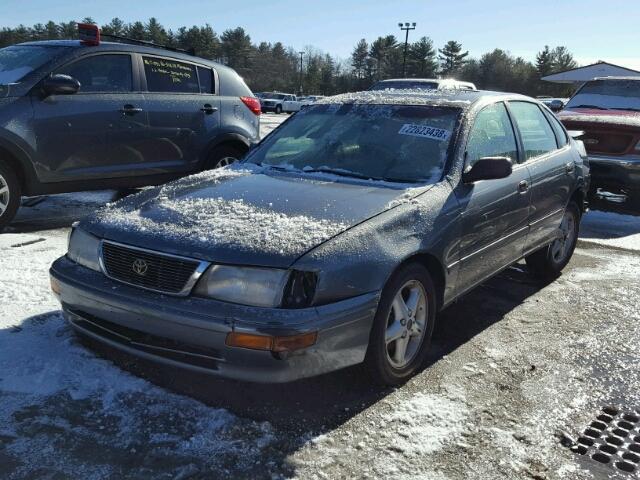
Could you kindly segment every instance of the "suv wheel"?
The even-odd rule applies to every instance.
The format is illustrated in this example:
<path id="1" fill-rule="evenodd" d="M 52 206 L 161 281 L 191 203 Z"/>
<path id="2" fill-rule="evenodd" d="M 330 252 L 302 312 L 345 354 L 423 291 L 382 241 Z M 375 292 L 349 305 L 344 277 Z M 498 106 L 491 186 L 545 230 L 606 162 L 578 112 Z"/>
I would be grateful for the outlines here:
<path id="1" fill-rule="evenodd" d="M 280 104 L 276 105 L 275 109 L 275 113 L 278 114 L 282 113 L 283 109 L 282 110 L 282 105 L 278 105 Z"/>
<path id="2" fill-rule="evenodd" d="M 581 215 L 578 205 L 572 201 L 567 206 L 560 226 L 561 236 L 550 244 L 542 249 L 530 255 L 525 258 L 527 265 L 534 275 L 543 278 L 553 278 L 558 276 L 571 259 L 577 243 Z"/>
<path id="3" fill-rule="evenodd" d="M 427 352 L 434 326 L 436 312 L 435 289 L 428 271 L 420 264 L 409 264 L 394 274 L 383 290 L 372 328 L 365 363 L 374 380 L 379 383 L 387 385 L 398 385 L 409 379 L 422 365 Z"/>
<path id="4" fill-rule="evenodd" d="M 0 162 L 0 230 L 9 224 L 14 217 L 19 206 L 21 193 L 18 179 L 14 171 L 1 161 Z"/>
<path id="5" fill-rule="evenodd" d="M 234 147 L 225 145 L 215 148 L 210 155 L 205 165 L 205 170 L 220 168 L 231 164 L 243 157 L 245 155 L 240 150 Z"/>

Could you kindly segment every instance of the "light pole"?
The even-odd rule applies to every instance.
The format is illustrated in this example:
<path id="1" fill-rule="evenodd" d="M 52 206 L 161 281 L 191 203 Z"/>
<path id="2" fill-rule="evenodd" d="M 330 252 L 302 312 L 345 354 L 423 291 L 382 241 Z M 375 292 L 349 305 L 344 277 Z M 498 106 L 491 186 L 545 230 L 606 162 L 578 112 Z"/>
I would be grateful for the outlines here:
<path id="1" fill-rule="evenodd" d="M 300 79 L 299 94 L 302 95 L 303 91 L 303 56 L 304 52 L 302 51 L 297 52 L 300 54 Z"/>
<path id="2" fill-rule="evenodd" d="M 406 59 L 408 43 L 408 35 L 410 30 L 415 30 L 416 26 L 416 22 L 411 23 L 407 22 L 403 23 L 399 21 L 398 25 L 400 29 L 406 32 L 404 49 L 403 58 L 403 78 L 406 78 Z"/>

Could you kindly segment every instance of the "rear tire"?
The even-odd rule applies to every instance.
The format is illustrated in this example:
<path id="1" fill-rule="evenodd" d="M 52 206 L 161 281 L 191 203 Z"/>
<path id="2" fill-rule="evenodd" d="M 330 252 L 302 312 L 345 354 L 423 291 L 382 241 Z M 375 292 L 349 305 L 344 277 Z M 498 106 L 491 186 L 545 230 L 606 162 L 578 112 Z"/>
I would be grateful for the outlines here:
<path id="1" fill-rule="evenodd" d="M 205 165 L 204 169 L 207 170 L 220 168 L 231 164 L 242 158 L 244 156 L 244 152 L 237 148 L 229 145 L 221 145 L 223 146 L 216 147 L 209 156 Z"/>
<path id="2" fill-rule="evenodd" d="M 0 160 L 0 231 L 10 223 L 14 218 L 20 204 L 21 194 L 20 184 L 17 176 L 13 170 L 6 164 Z"/>
<path id="3" fill-rule="evenodd" d="M 385 385 L 398 385 L 407 381 L 422 365 L 426 356 L 435 324 L 436 310 L 436 291 L 428 270 L 420 264 L 412 263 L 403 267 L 394 274 L 384 287 L 374 320 L 365 361 L 366 366 L 373 380 L 377 383 Z"/>
<path id="4" fill-rule="evenodd" d="M 579 227 L 581 215 L 579 207 L 575 202 L 571 201 L 567 206 L 561 223 L 562 237 L 525 258 L 526 263 L 532 273 L 539 278 L 548 279 L 556 278 L 570 261 L 576 246 L 579 232 Z"/>

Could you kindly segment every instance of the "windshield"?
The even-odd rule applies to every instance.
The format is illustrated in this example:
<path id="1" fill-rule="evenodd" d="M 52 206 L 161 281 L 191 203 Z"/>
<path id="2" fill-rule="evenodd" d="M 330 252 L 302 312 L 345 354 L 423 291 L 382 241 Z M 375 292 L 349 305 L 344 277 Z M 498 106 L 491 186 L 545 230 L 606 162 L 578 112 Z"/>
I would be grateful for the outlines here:
<path id="1" fill-rule="evenodd" d="M 264 93 L 263 98 L 270 99 L 276 99 L 281 100 L 285 98 L 285 95 L 283 94 L 265 94 Z"/>
<path id="2" fill-rule="evenodd" d="M 399 81 L 387 81 L 379 82 L 372 86 L 369 90 L 375 91 L 382 90 L 405 89 L 432 90 L 438 89 L 438 82 L 425 82 L 405 80 L 401 80 Z"/>
<path id="3" fill-rule="evenodd" d="M 53 47 L 20 45 L 22 46 L 13 46 L 0 49 L 0 83 L 5 85 L 17 82 L 23 78 L 27 74 L 43 65 L 68 47 Z"/>
<path id="4" fill-rule="evenodd" d="M 636 80 L 595 80 L 586 83 L 567 104 L 565 108 L 586 108 L 605 109 L 640 110 L 640 79 Z"/>
<path id="5" fill-rule="evenodd" d="M 310 172 L 321 171 L 359 178 L 404 182 L 421 182 L 434 183 L 441 179 L 452 135 L 460 112 L 458 108 L 427 106 L 372 105 L 342 104 L 321 104 L 308 107 L 297 114 L 266 138 L 264 142 L 247 157 L 247 161 L 276 168 L 293 169 Z"/>

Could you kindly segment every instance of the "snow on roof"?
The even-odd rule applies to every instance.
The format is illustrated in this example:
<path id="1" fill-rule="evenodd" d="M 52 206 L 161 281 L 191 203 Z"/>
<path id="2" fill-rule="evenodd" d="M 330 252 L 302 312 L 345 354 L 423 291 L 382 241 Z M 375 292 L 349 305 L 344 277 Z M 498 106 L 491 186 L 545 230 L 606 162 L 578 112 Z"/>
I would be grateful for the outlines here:
<path id="1" fill-rule="evenodd" d="M 635 77 L 640 76 L 640 72 L 635 70 L 605 62 L 599 62 L 597 63 L 559 72 L 542 77 L 542 80 L 557 83 L 579 83 L 588 81 L 598 77 L 621 76 L 628 76 Z"/>
<path id="2" fill-rule="evenodd" d="M 424 105 L 447 106 L 462 108 L 467 108 L 484 97 L 488 96 L 507 95 L 499 92 L 463 90 L 431 90 L 409 89 L 397 89 L 392 91 L 370 91 L 346 93 L 329 97 L 320 100 L 315 104 L 325 104 L 348 103 L 362 104 L 403 105 Z"/>

